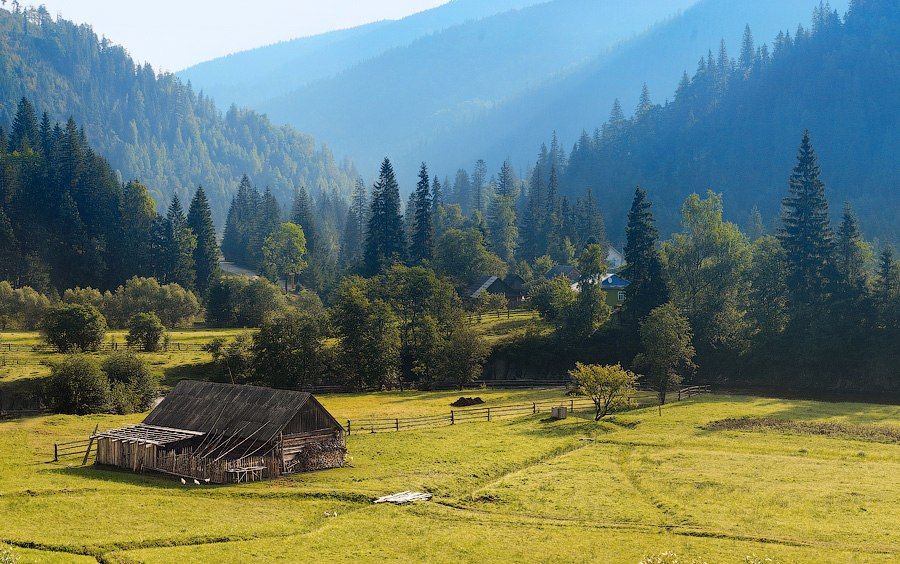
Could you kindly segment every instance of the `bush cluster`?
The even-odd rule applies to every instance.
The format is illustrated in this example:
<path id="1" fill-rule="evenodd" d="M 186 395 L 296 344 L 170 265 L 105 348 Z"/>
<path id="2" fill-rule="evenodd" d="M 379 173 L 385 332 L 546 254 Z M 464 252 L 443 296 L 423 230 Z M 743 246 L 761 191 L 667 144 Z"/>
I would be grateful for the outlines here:
<path id="1" fill-rule="evenodd" d="M 81 354 L 71 355 L 52 367 L 50 379 L 47 385 L 46 397 L 54 412 L 81 415 L 106 412 L 126 414 L 145 410 L 149 407 L 157 393 L 158 383 L 144 362 L 131 353 L 122 352 L 109 355 L 102 363 L 93 357 Z"/>

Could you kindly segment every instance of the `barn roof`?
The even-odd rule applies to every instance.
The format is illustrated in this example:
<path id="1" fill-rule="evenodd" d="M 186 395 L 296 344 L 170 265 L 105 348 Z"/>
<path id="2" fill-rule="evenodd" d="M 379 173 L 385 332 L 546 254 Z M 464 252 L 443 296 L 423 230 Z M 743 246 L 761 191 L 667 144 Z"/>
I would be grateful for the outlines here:
<path id="1" fill-rule="evenodd" d="M 311 398 L 310 393 L 253 386 L 223 384 L 219 383 L 182 380 L 147 417 L 143 423 L 147 425 L 207 433 L 214 431 L 228 435 L 265 441 L 271 440 L 284 428 Z M 317 406 L 322 407 L 313 399 Z"/>

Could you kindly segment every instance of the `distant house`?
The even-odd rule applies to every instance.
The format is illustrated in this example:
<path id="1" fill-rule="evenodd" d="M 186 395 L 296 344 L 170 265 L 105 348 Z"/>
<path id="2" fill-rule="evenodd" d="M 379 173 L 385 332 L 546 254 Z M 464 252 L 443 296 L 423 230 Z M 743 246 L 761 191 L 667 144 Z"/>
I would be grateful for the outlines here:
<path id="1" fill-rule="evenodd" d="M 625 259 L 623 254 L 613 247 L 609 246 L 606 260 L 611 270 L 617 270 L 622 267 L 625 263 Z"/>
<path id="2" fill-rule="evenodd" d="M 509 273 L 504 281 L 509 291 L 508 296 L 513 301 L 517 303 L 524 301 L 527 296 L 527 292 L 525 280 L 520 276 L 514 273 Z"/>
<path id="3" fill-rule="evenodd" d="M 606 274 L 601 280 L 601 288 L 606 294 L 606 303 L 612 307 L 617 307 L 622 305 L 625 300 L 625 289 L 630 285 L 630 281 L 627 280 L 618 275 L 619 274 Z"/>
<path id="4" fill-rule="evenodd" d="M 91 437 L 97 442 L 96 463 L 128 469 L 136 472 L 155 471 L 205 482 L 222 483 L 254 481 L 296 472 L 339 467 L 343 465 L 346 452 L 343 427 L 311 394 L 296 391 L 185 380 L 180 382 L 140 424 L 98 433 Z"/>

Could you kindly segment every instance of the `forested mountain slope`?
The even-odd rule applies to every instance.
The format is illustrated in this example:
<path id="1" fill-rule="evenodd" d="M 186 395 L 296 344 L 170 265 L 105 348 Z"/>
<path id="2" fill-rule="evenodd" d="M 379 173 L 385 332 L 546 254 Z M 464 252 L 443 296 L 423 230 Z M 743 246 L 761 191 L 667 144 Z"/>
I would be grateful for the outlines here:
<path id="1" fill-rule="evenodd" d="M 653 99 L 659 102 L 670 99 L 684 71 L 693 72 L 701 56 L 706 55 L 709 49 L 717 50 L 722 39 L 734 49 L 739 45 L 746 24 L 760 41 L 770 41 L 782 29 L 793 29 L 801 22 L 808 28 L 811 14 L 820 0 L 755 0 L 751 2 L 736 2 L 732 0 L 701 0 L 675 17 L 668 19 L 608 52 L 594 57 L 571 72 L 514 96 L 478 115 L 471 124 L 463 124 L 430 139 L 426 146 L 417 148 L 416 152 L 437 168 L 453 170 L 460 165 L 470 166 L 476 158 L 484 158 L 491 168 L 497 168 L 501 160 L 508 157 L 521 170 L 536 156 L 535 147 L 555 130 L 565 149 L 570 149 L 584 128 L 590 131 L 607 118 L 614 99 L 619 98 L 628 115 L 636 107 L 643 82 L 647 84 Z M 415 155 L 397 155 L 404 160 L 416 161 Z M 836 0 L 834 7 L 839 9 L 847 3 L 843 0 Z"/>
<path id="2" fill-rule="evenodd" d="M 422 145 L 460 126 L 475 136 L 492 138 L 499 132 L 484 129 L 481 116 L 506 100 L 568 72 L 596 56 L 602 56 L 616 45 L 645 30 L 649 25 L 692 4 L 695 0 L 655 0 L 644 2 L 623 2 L 619 0 L 556 0 L 467 22 L 421 38 L 406 46 L 388 51 L 328 79 L 320 80 L 257 106 L 276 121 L 288 123 L 329 139 L 338 152 L 350 155 L 367 171 L 386 155 L 394 156 L 402 182 L 407 186 L 421 160 L 432 160 L 433 154 L 419 154 Z M 434 153 L 457 148 L 437 142 Z"/>
<path id="3" fill-rule="evenodd" d="M 585 135 L 571 155 L 561 181 L 562 193 L 579 194 L 590 186 L 602 205 L 613 240 L 620 240 L 631 191 L 639 183 L 651 192 L 663 231 L 670 231 L 677 226 L 680 204 L 687 194 L 712 189 L 725 194 L 726 212 L 741 225 L 746 225 L 751 208 L 758 207 L 768 228 L 773 229 L 789 171 L 794 164 L 791 151 L 807 128 L 812 134 L 834 216 L 841 212 L 840 202 L 849 201 L 857 211 L 868 235 L 893 241 L 900 237 L 897 219 L 900 215 L 900 170 L 897 166 L 900 78 L 900 12 L 891 0 L 856 0 L 843 20 L 835 11 L 817 10 L 810 30 L 790 30 L 762 49 L 749 44 L 704 58 L 692 79 L 684 78 L 670 104 L 639 108 L 632 119 L 613 119 L 594 135 Z M 573 91 L 556 104 L 563 108 L 579 103 L 585 92 Z M 585 129 L 592 130 L 597 122 L 584 122 Z"/>
<path id="4" fill-rule="evenodd" d="M 289 127 L 273 125 L 266 117 L 255 112 L 233 107 L 223 114 L 208 97 L 196 94 L 172 74 L 156 75 L 150 65 L 136 65 L 124 49 L 99 39 L 89 26 L 54 19 L 42 8 L 12 12 L 0 8 L 0 126 L 8 128 L 20 99 L 26 96 L 54 119 L 73 118 L 84 125 L 88 141 L 125 179 L 140 178 L 149 188 L 159 207 L 165 207 L 175 192 L 186 202 L 201 183 L 208 193 L 217 223 L 221 226 L 233 193 L 244 172 L 259 186 L 269 186 L 279 199 L 286 203 L 296 186 L 303 184 L 314 193 L 337 192 L 348 194 L 356 174 L 348 164 L 337 165 L 328 148 L 318 148 L 313 138 Z"/>
<path id="5" fill-rule="evenodd" d="M 331 77 L 355 65 L 377 56 L 391 49 L 405 46 L 419 38 L 465 22 L 499 13 L 540 3 L 546 0 L 452 0 L 446 4 L 396 20 L 385 20 L 351 28 L 282 42 L 228 55 L 195 65 L 177 73 L 182 79 L 191 81 L 221 105 L 253 105 L 288 93 L 317 80 Z"/>

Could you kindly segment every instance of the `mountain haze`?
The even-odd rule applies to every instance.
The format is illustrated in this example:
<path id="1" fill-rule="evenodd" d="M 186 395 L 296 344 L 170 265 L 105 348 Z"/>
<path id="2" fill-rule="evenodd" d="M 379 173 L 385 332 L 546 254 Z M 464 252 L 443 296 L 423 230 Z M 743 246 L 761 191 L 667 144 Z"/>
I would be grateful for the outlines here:
<path id="1" fill-rule="evenodd" d="M 405 46 L 419 38 L 471 20 L 479 19 L 493 14 L 540 3 L 545 0 L 453 0 L 446 4 L 397 20 L 384 20 L 360 26 L 282 42 L 229 55 L 194 65 L 177 73 L 181 77 L 202 86 L 203 91 L 221 104 L 254 105 L 286 94 L 317 80 L 328 78 L 394 48 Z"/>
<path id="2" fill-rule="evenodd" d="M 206 188 L 217 223 L 221 223 L 242 174 L 247 173 L 261 188 L 268 185 L 282 202 L 288 202 L 296 186 L 305 185 L 316 195 L 322 192 L 348 194 L 357 174 L 348 163 L 336 164 L 328 148 L 317 147 L 315 139 L 290 127 L 277 125 L 254 111 L 232 107 L 223 113 L 207 96 L 197 94 L 173 74 L 156 74 L 150 65 L 136 65 L 124 48 L 100 40 L 90 27 L 52 18 L 44 8 L 11 11 L 0 9 L 0 126 L 8 129 L 20 98 L 26 97 L 56 120 L 65 120 L 70 116 L 83 125 L 91 147 L 108 159 L 124 180 L 139 178 L 148 186 L 159 208 L 164 209 L 174 193 L 187 203 L 199 184 Z"/>

